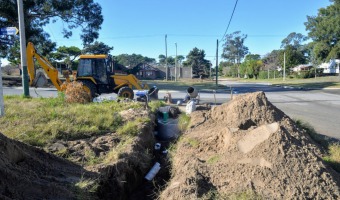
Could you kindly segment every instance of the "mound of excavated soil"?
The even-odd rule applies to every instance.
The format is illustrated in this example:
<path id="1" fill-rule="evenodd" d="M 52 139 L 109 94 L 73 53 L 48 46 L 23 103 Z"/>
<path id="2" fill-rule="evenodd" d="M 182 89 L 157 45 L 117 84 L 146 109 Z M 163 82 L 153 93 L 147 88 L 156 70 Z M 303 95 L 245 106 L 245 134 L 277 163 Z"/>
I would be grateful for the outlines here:
<path id="1" fill-rule="evenodd" d="M 209 111 L 198 111 L 191 114 L 191 127 L 178 142 L 176 151 L 173 155 L 172 178 L 168 185 L 161 194 L 161 199 L 190 199 L 205 198 L 213 196 L 222 198 L 237 193 L 248 192 L 264 198 L 275 199 L 340 199 L 339 184 L 339 175 L 325 164 L 321 158 L 321 150 L 303 130 L 299 130 L 292 120 L 268 101 L 263 92 L 257 92 L 238 96 L 228 103 L 215 107 Z"/>
<path id="2" fill-rule="evenodd" d="M 77 195 L 73 186 L 75 182 L 79 181 L 81 177 L 89 177 L 90 173 L 79 166 L 36 148 L 24 144 L 8 138 L 0 133 L 0 199 L 51 199 L 52 196 L 55 199 L 74 199 Z"/>

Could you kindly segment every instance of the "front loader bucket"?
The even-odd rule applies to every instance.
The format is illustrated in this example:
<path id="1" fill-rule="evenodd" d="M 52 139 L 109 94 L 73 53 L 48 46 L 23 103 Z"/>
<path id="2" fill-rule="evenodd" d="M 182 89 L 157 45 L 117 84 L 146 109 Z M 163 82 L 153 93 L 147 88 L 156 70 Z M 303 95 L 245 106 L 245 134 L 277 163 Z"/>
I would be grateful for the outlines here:
<path id="1" fill-rule="evenodd" d="M 154 86 L 148 91 L 148 95 L 150 96 L 150 99 L 154 100 L 158 100 L 158 93 L 159 89 L 155 86 Z"/>

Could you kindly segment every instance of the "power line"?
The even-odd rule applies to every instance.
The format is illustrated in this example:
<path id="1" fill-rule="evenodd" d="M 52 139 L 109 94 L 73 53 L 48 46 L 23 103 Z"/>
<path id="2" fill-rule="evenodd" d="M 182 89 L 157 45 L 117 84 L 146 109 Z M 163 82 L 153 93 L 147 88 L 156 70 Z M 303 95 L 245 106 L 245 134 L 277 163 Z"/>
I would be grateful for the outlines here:
<path id="1" fill-rule="evenodd" d="M 164 33 L 163 35 L 159 34 L 155 34 L 153 35 L 140 35 L 122 36 L 103 37 L 101 37 L 98 39 L 96 40 L 109 40 L 126 39 L 130 39 L 149 38 L 164 37 Z M 217 35 L 199 35 L 191 34 L 193 35 L 187 34 L 167 34 L 168 36 L 183 37 L 204 37 L 215 38 L 219 36 Z M 57 41 L 82 41 L 82 39 L 78 38 L 67 38 L 69 39 L 63 38 L 56 38 L 52 32 L 51 33 L 52 35 L 54 40 Z M 264 35 L 258 34 L 260 35 L 247 35 L 248 38 L 257 37 L 284 37 L 287 35 L 274 35 L 276 34 L 270 35 Z"/>
<path id="2" fill-rule="evenodd" d="M 230 25 L 232 19 L 237 5 L 238 1 L 239 0 L 236 0 L 232 14 L 229 21 L 228 25 L 224 34 L 221 39 L 221 42 L 222 40 L 226 35 Z"/>

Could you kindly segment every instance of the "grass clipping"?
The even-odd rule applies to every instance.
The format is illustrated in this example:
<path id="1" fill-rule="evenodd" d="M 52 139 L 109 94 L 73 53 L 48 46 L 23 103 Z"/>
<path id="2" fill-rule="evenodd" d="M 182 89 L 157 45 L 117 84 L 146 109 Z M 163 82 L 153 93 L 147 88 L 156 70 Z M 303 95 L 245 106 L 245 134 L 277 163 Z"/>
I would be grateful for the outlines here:
<path id="1" fill-rule="evenodd" d="M 68 103 L 81 103 L 83 104 L 91 102 L 92 99 L 90 94 L 84 89 L 83 84 L 83 83 L 75 81 L 72 81 L 74 82 L 66 83 L 65 97 L 65 101 Z"/>

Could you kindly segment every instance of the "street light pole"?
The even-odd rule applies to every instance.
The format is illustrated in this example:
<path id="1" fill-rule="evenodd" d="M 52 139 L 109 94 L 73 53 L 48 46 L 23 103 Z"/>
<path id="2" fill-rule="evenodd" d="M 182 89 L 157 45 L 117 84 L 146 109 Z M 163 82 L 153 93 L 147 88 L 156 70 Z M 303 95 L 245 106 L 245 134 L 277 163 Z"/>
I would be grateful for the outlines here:
<path id="1" fill-rule="evenodd" d="M 26 51 L 26 47 L 25 28 L 24 19 L 23 8 L 23 4 L 22 0 L 17 0 L 18 8 L 19 27 L 20 33 L 20 46 L 21 58 L 22 76 L 22 83 L 25 97 L 29 97 L 30 96 L 29 92 L 28 79 L 27 62 Z"/>
<path id="2" fill-rule="evenodd" d="M 175 82 L 177 82 L 177 43 L 175 43 L 176 48 L 176 52 L 175 63 Z"/>

